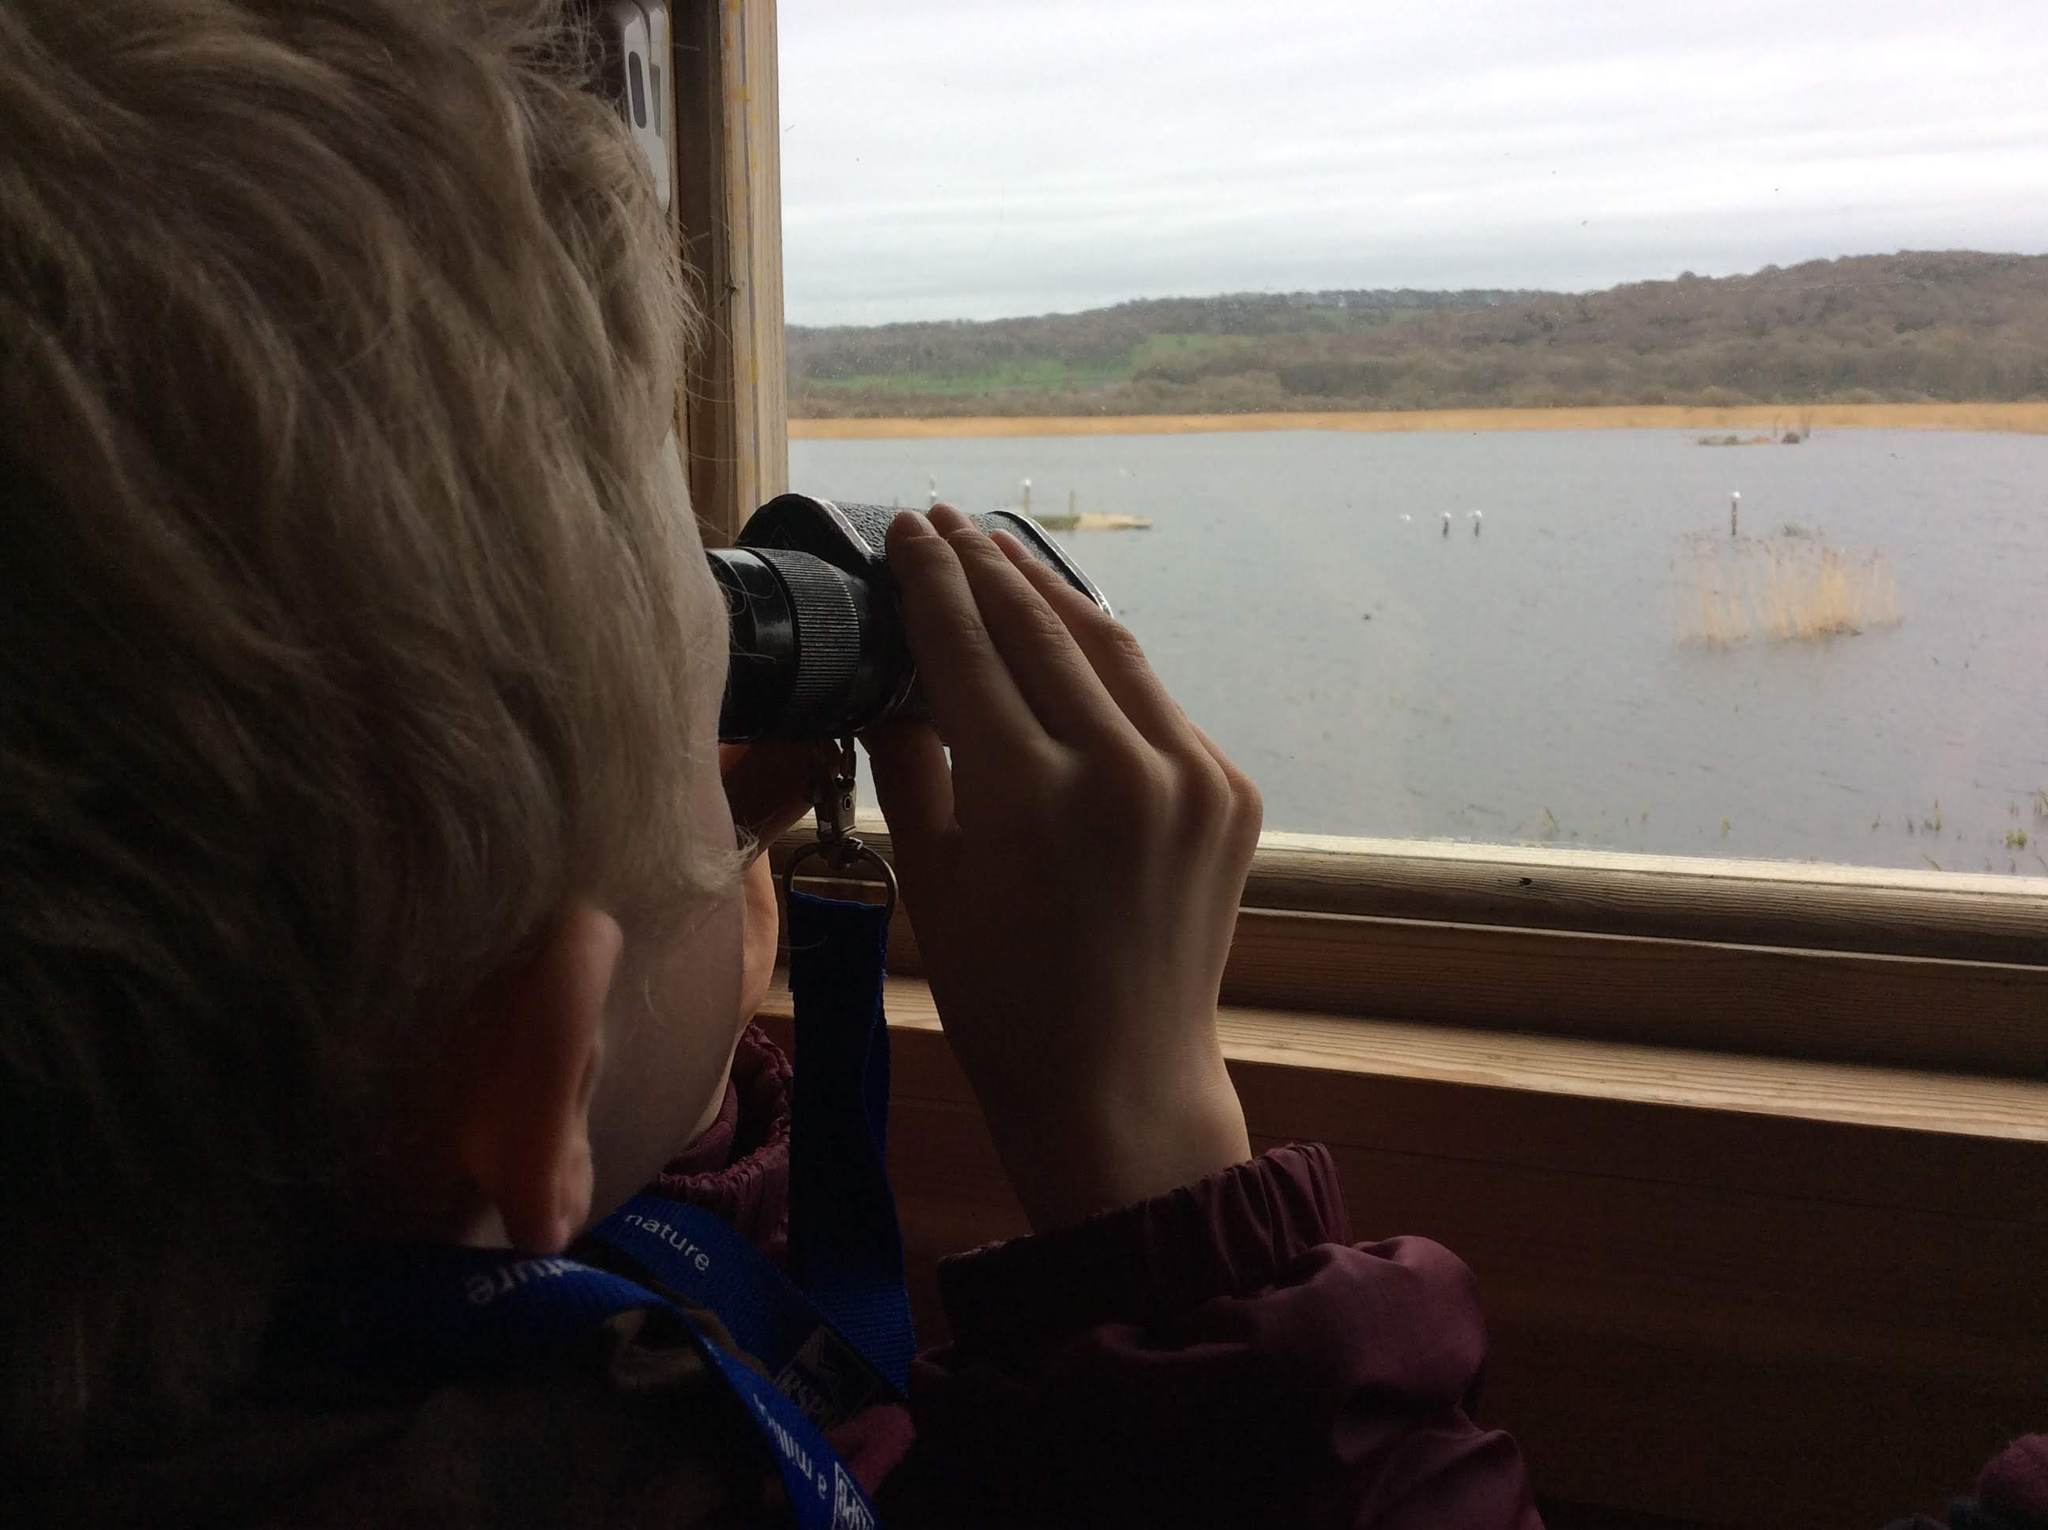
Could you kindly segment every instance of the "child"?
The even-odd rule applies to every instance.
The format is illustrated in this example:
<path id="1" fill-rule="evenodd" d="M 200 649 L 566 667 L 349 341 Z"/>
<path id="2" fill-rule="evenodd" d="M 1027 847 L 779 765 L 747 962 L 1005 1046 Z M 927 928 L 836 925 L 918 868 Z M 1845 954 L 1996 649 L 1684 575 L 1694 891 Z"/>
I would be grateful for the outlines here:
<path id="1" fill-rule="evenodd" d="M 453 0 L 12 0 L 0 13 L 0 383 L 7 535 L 0 663 L 0 1207 L 9 1523 L 718 1525 L 778 1522 L 767 1448 L 681 1316 L 655 1305 L 614 1313 L 504 1366 L 451 1367 L 424 1353 L 333 1359 L 318 1343 L 317 1272 L 507 1248 L 546 1259 L 639 1189 L 711 1208 L 772 1253 L 784 1237 L 789 1067 L 747 1022 L 774 939 L 723 786 L 715 736 L 727 637 L 667 433 L 685 317 L 644 173 L 549 5 Z M 888 1524 L 1535 1525 L 1515 1446 L 1467 1417 L 1484 1345 L 1469 1272 L 1426 1241 L 1352 1246 L 1328 1154 L 1298 1145 L 1253 1156 L 1214 1032 L 1219 976 L 1260 815 L 1252 786 L 1174 706 L 1122 629 L 945 510 L 895 526 L 889 554 L 945 751 L 921 725 L 876 736 L 872 763 L 935 995 L 1035 1235 L 954 1260 L 942 1276 L 954 1340 L 916 1363 L 908 1396 L 842 1424 L 833 1442 Z M 752 829 L 793 816 L 754 758 Z"/>

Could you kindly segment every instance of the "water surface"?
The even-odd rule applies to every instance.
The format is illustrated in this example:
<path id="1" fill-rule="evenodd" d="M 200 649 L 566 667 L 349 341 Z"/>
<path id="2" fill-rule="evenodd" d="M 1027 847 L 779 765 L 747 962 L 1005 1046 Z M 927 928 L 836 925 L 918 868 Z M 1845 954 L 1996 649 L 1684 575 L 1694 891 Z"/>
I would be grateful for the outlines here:
<path id="1" fill-rule="evenodd" d="M 1177 696 L 1262 786 L 1269 828 L 2048 874 L 2048 534 L 2048 437 L 1913 431 L 1823 431 L 1801 446 L 1699 447 L 1692 432 L 1601 430 L 1532 433 L 1286 433 L 792 442 L 792 487 L 830 497 L 923 506 L 929 477 L 962 509 L 1015 503 L 1028 476 L 1035 510 L 1123 511 L 1152 517 L 1153 531 L 1063 537 L 1126 619 Z M 1699 643 L 1696 547 L 1727 539 L 1729 492 L 1740 489 L 1744 538 L 1777 538 L 1887 562 L 1897 590 L 1898 622 L 1824 640 Z"/>

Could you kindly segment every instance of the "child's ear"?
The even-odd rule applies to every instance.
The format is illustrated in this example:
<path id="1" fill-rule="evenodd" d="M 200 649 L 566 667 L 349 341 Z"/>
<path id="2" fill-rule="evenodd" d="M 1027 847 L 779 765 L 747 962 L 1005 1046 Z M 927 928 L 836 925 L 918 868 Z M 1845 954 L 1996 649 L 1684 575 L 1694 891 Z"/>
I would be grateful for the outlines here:
<path id="1" fill-rule="evenodd" d="M 606 1002 L 624 944 L 620 927 L 610 915 L 584 902 L 568 906 L 538 946 L 479 995 L 474 1044 L 457 1104 L 456 1139 L 462 1173 L 498 1212 L 512 1246 L 532 1253 L 555 1254 L 565 1249 L 588 1218 L 595 1184 L 588 1115 L 602 1057 Z"/>

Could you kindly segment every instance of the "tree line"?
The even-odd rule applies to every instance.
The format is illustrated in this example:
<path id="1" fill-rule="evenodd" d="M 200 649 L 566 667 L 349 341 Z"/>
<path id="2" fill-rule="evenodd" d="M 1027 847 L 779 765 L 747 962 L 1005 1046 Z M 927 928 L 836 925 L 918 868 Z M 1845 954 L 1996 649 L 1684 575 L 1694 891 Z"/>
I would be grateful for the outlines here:
<path id="1" fill-rule="evenodd" d="M 1338 291 L 1143 300 L 1080 313 L 1014 319 L 788 329 L 790 411 L 797 417 L 1172 413 L 1754 403 L 2014 401 L 2048 399 L 2048 256 L 1905 252 L 1765 268 L 1744 276 L 1640 282 L 1586 294 L 1533 291 Z"/>

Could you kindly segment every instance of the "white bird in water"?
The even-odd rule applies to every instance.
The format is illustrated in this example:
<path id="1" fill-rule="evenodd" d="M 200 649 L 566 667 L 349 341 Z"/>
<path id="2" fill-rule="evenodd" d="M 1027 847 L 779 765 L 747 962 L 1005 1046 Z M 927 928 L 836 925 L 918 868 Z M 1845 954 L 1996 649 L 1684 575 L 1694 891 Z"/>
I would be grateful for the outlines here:
<path id="1" fill-rule="evenodd" d="M 1451 532 L 1452 518 L 1451 512 L 1446 511 L 1441 514 L 1442 536 L 1448 538 Z"/>
<path id="2" fill-rule="evenodd" d="M 1469 516 L 1473 524 L 1473 531 L 1475 538 L 1480 535 L 1483 525 L 1483 513 L 1479 510 L 1475 509 L 1469 512 Z"/>
<path id="3" fill-rule="evenodd" d="M 1412 515 L 1408 513 L 1404 513 L 1399 516 L 1399 521 L 1404 524 L 1412 523 Z"/>

